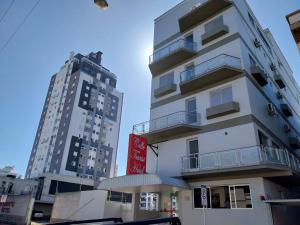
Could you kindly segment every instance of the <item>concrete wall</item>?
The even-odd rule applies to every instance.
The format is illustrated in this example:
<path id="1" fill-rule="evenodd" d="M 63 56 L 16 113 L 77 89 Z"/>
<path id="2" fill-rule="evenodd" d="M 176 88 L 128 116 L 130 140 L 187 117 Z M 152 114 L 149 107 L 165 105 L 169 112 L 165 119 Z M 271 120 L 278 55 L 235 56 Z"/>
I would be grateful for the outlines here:
<path id="1" fill-rule="evenodd" d="M 4 203 L 0 203 L 0 224 L 11 224 L 22 225 L 26 225 L 30 223 L 31 214 L 33 206 L 34 200 L 31 195 L 9 195 Z"/>
<path id="2" fill-rule="evenodd" d="M 158 144 L 159 148 L 158 169 L 157 173 L 162 175 L 169 176 L 180 176 L 182 170 L 181 157 L 188 155 L 187 141 L 191 139 L 198 139 L 199 151 L 200 154 L 213 152 L 232 149 L 236 148 L 252 146 L 257 145 L 257 143 L 254 131 L 254 123 L 250 123 L 246 124 L 218 130 L 210 132 L 197 134 L 192 136 L 176 139 Z M 227 135 L 224 133 L 227 132 Z"/>
<path id="3" fill-rule="evenodd" d="M 4 176 L 0 176 L 0 194 L 4 193 L 3 194 L 7 193 L 9 188 L 10 184 L 13 184 L 12 189 L 10 194 L 18 195 L 23 194 L 32 194 L 33 197 L 36 193 L 38 182 L 32 179 L 24 179 L 9 177 Z"/>
<path id="4" fill-rule="evenodd" d="M 56 195 L 55 201 L 53 207 L 51 219 L 52 222 L 65 221 L 80 220 L 97 219 L 113 217 L 121 217 L 124 221 L 128 221 L 133 220 L 133 211 L 132 204 L 125 204 L 118 202 L 110 202 L 106 201 L 107 195 L 107 191 L 97 190 L 91 191 L 78 192 L 66 193 L 61 193 Z"/>
<path id="5" fill-rule="evenodd" d="M 200 185 L 215 186 L 229 185 L 248 184 L 250 185 L 251 194 L 252 198 L 252 209 L 205 209 L 206 225 L 254 225 L 273 225 L 272 218 L 269 206 L 267 204 L 260 200 L 260 196 L 264 196 L 266 193 L 264 189 L 264 184 L 262 178 L 251 178 L 247 179 L 240 179 L 228 180 L 205 182 L 198 182 L 190 183 L 192 187 L 199 187 Z M 193 191 L 191 190 L 180 191 L 180 200 L 181 208 L 180 217 L 183 225 L 196 225 L 203 224 L 203 209 L 193 209 Z"/>

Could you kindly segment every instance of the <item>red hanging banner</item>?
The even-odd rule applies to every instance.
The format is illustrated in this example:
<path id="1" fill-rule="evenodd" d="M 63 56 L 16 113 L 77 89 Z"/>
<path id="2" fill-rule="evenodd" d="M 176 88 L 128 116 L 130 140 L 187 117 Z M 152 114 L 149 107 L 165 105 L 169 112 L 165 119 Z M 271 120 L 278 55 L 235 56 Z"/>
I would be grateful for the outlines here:
<path id="1" fill-rule="evenodd" d="M 134 134 L 130 134 L 129 137 L 128 155 L 127 164 L 127 169 L 126 173 L 127 175 L 134 174 L 142 174 L 146 173 L 146 168 L 147 148 L 147 139 L 144 138 L 140 136 Z"/>

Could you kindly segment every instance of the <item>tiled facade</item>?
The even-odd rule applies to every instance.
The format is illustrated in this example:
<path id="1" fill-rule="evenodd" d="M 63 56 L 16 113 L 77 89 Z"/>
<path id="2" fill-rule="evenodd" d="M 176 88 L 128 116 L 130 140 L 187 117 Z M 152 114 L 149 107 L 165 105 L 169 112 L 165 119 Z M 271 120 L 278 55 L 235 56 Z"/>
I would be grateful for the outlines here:
<path id="1" fill-rule="evenodd" d="M 115 75 L 101 65 L 102 52 L 97 52 L 84 56 L 80 54 L 71 54 L 70 57 L 62 67 L 58 73 L 52 76 L 44 106 L 31 154 L 26 173 L 26 178 L 31 178 L 38 177 L 46 173 L 87 178 L 99 181 L 103 178 L 111 177 L 115 175 L 116 154 L 118 145 L 119 127 L 120 125 L 123 94 L 116 90 L 116 85 L 117 79 Z"/>

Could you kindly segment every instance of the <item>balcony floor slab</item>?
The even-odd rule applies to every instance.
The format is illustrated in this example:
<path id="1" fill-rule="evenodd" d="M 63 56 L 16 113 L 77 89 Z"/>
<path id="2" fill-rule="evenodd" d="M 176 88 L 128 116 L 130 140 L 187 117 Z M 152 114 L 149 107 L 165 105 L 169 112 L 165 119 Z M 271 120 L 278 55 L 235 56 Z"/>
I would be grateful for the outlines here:
<path id="1" fill-rule="evenodd" d="M 253 176 L 261 176 L 265 177 L 282 176 L 289 176 L 293 174 L 290 168 L 283 166 L 270 164 L 265 164 L 261 165 L 258 165 L 248 166 L 229 168 L 216 169 L 208 170 L 204 170 L 200 171 L 199 169 L 190 170 L 189 172 L 182 172 L 182 177 L 185 179 L 199 179 L 216 178 L 220 177 L 221 178 L 226 177 Z"/>
<path id="2" fill-rule="evenodd" d="M 171 53 L 171 54 L 156 60 L 150 64 L 149 65 L 150 70 L 153 76 L 155 76 L 162 73 L 172 67 L 192 57 L 198 53 L 195 51 L 189 50 L 185 48 L 180 48 L 175 51 Z"/>
<path id="3" fill-rule="evenodd" d="M 218 68 L 211 71 L 205 73 L 199 76 L 195 76 L 193 79 L 180 83 L 180 89 L 182 94 L 185 94 L 210 85 L 221 81 L 225 81 L 242 73 L 243 72 L 241 69 L 237 69 L 229 66 L 223 66 Z"/>
<path id="4" fill-rule="evenodd" d="M 180 135 L 184 133 L 193 132 L 199 130 L 200 130 L 200 125 L 175 125 L 169 127 L 155 130 L 141 136 L 147 138 L 149 144 L 152 144 L 168 140 L 168 138 L 175 136 Z"/>

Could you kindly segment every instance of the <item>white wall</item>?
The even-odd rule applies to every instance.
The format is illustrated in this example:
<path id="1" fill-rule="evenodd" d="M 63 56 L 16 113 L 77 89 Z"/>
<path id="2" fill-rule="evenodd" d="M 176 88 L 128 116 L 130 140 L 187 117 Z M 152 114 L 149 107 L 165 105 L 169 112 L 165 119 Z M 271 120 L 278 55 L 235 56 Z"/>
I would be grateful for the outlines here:
<path id="1" fill-rule="evenodd" d="M 241 78 L 226 83 L 218 86 L 180 99 L 158 107 L 151 110 L 151 120 L 157 118 L 171 114 L 175 112 L 181 111 L 185 111 L 185 103 L 186 99 L 196 97 L 197 107 L 197 112 L 201 114 L 201 125 L 205 125 L 217 122 L 234 118 L 250 114 L 251 112 L 249 99 L 246 82 L 246 78 Z M 224 116 L 218 118 L 207 120 L 206 117 L 206 109 L 210 107 L 210 92 L 217 89 L 228 86 L 232 87 L 233 100 L 240 104 L 240 112 L 235 113 Z"/>
<path id="2" fill-rule="evenodd" d="M 257 145 L 254 129 L 254 123 L 247 124 L 233 127 L 200 134 L 183 138 L 173 140 L 157 144 L 159 148 L 158 150 L 159 154 L 158 163 L 158 174 L 169 176 L 181 176 L 182 166 L 181 157 L 188 155 L 187 141 L 191 139 L 198 139 L 199 149 L 200 154 L 232 149 L 253 146 Z M 226 131 L 228 134 L 224 135 Z"/>
<path id="3" fill-rule="evenodd" d="M 206 225 L 254 225 L 273 225 L 272 220 L 272 216 L 268 205 L 260 200 L 260 196 L 264 196 L 265 194 L 263 179 L 261 178 L 249 178 L 247 179 L 242 179 L 228 180 L 205 182 L 199 182 L 191 183 L 191 187 L 198 187 L 201 185 L 213 186 L 232 185 L 245 184 L 249 184 L 252 198 L 253 209 L 205 209 Z M 186 225 L 196 225 L 203 224 L 203 209 L 193 209 L 193 190 L 186 190 L 180 192 L 181 213 L 180 217 L 183 224 Z"/>

